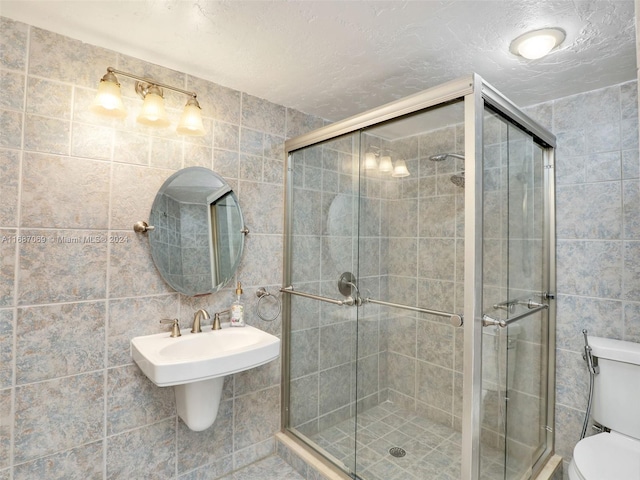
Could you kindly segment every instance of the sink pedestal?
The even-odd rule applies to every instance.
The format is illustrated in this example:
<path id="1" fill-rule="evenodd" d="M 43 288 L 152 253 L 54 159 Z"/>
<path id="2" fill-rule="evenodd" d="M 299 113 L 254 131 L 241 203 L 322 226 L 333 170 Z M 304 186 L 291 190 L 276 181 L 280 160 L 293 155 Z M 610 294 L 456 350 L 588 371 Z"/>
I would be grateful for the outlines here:
<path id="1" fill-rule="evenodd" d="M 224 376 L 211 379 L 177 385 L 174 386 L 177 412 L 179 416 L 192 431 L 201 431 L 210 427 L 214 422 L 216 418 L 221 398 L 224 381 Z"/>

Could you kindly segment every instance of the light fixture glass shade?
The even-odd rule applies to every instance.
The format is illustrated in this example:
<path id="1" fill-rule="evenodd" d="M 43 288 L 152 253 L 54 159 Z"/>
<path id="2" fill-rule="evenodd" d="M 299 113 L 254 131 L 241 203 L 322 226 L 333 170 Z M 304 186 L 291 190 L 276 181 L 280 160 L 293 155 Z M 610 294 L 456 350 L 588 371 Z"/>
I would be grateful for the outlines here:
<path id="1" fill-rule="evenodd" d="M 391 172 L 393 171 L 393 167 L 391 159 L 392 158 L 388 155 L 383 155 L 385 156 L 381 156 L 379 166 L 379 171 L 385 173 Z"/>
<path id="2" fill-rule="evenodd" d="M 103 78 L 99 84 L 97 93 L 89 109 L 93 113 L 107 117 L 118 118 L 122 118 L 126 117 L 127 113 L 122 100 L 120 90 L 120 85 L 115 81 Z"/>
<path id="3" fill-rule="evenodd" d="M 152 85 L 145 96 L 141 111 L 137 118 L 137 122 L 145 125 L 157 127 L 167 127 L 170 123 L 164 107 L 164 101 L 159 88 Z"/>
<path id="4" fill-rule="evenodd" d="M 405 177 L 410 175 L 405 161 L 401 159 L 400 159 L 396 161 L 396 162 L 393 170 L 392 177 Z"/>
<path id="5" fill-rule="evenodd" d="M 378 168 L 378 166 L 375 153 L 371 152 L 366 152 L 363 166 L 365 170 L 374 170 Z"/>
<path id="6" fill-rule="evenodd" d="M 201 109 L 196 99 L 192 97 L 186 104 L 175 132 L 181 135 L 198 136 L 202 136 L 206 134 L 203 124 Z"/>
<path id="7" fill-rule="evenodd" d="M 514 40 L 511 44 L 510 49 L 511 53 L 518 55 L 531 60 L 542 58 L 563 42 L 566 37 L 565 32 L 558 28 L 549 28 L 547 29 L 537 30 L 525 33 Z"/>

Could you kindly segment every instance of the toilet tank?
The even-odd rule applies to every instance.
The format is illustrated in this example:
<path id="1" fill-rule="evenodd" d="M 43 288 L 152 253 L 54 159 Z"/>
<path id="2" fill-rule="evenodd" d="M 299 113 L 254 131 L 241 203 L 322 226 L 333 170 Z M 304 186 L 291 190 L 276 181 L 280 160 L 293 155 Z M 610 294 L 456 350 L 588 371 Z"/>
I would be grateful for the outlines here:
<path id="1" fill-rule="evenodd" d="M 640 344 L 631 342 L 595 337 L 589 337 L 589 343 L 592 348 L 592 353 L 597 359 L 600 373 L 595 376 L 592 418 L 599 423 L 615 431 L 635 438 L 640 439 Z"/>

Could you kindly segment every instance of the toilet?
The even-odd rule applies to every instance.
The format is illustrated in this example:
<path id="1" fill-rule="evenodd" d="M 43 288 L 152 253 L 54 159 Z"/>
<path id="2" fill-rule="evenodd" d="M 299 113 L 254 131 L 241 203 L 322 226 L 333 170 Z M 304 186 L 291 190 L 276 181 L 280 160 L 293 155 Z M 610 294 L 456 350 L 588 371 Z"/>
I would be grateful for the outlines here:
<path id="1" fill-rule="evenodd" d="M 599 368 L 599 373 L 595 377 L 591 418 L 611 431 L 587 437 L 577 443 L 573 452 L 573 458 L 569 467 L 568 476 L 570 480 L 640 480 L 640 344 L 624 341 L 594 337 L 589 337 L 589 343 Z"/>

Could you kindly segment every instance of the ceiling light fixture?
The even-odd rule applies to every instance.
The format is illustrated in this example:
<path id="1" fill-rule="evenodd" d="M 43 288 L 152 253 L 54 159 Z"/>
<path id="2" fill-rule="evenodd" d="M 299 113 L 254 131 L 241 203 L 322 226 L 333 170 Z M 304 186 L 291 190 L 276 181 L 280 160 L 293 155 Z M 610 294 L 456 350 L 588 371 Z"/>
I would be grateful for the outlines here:
<path id="1" fill-rule="evenodd" d="M 190 96 L 186 104 L 178 125 L 176 129 L 177 133 L 182 135 L 199 136 L 205 135 L 201 112 L 196 93 L 188 91 L 108 67 L 107 72 L 101 79 L 95 99 L 89 108 L 92 112 L 103 116 L 119 118 L 125 118 L 127 113 L 121 98 L 120 85 L 115 74 L 122 75 L 136 80 L 135 90 L 144 100 L 140 113 L 137 118 L 137 122 L 145 125 L 159 127 L 167 127 L 170 123 L 164 105 L 163 88 L 175 91 Z"/>
<path id="2" fill-rule="evenodd" d="M 516 55 L 532 60 L 541 58 L 545 56 L 562 43 L 566 37 L 564 30 L 554 27 L 527 32 L 513 40 L 510 46 L 510 52 Z"/>

